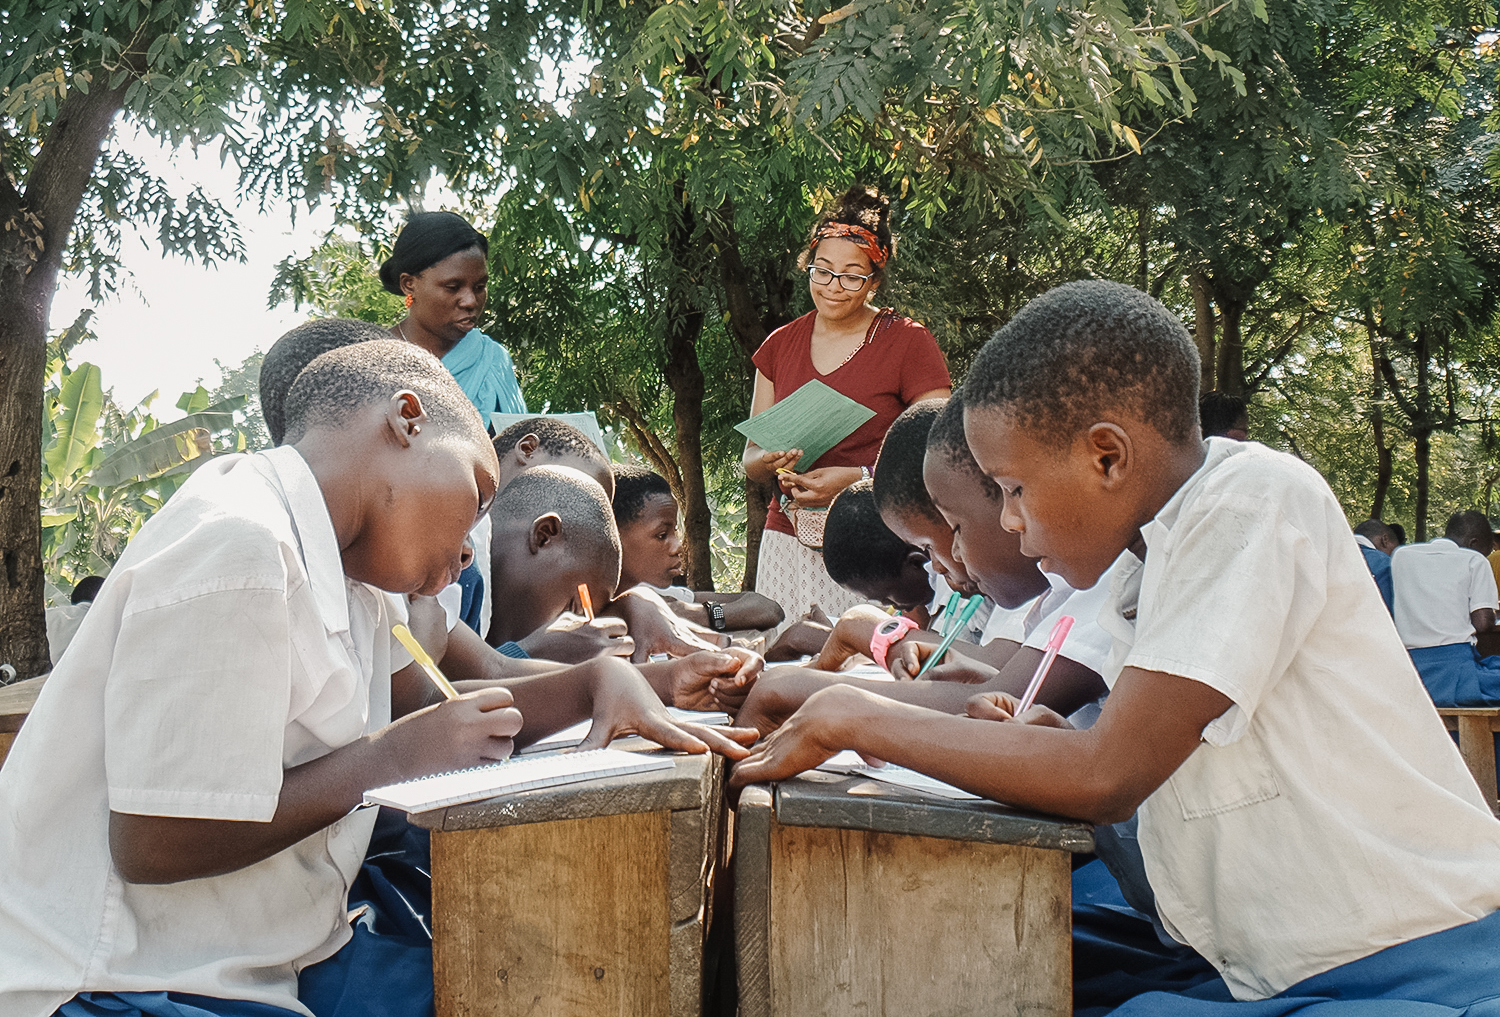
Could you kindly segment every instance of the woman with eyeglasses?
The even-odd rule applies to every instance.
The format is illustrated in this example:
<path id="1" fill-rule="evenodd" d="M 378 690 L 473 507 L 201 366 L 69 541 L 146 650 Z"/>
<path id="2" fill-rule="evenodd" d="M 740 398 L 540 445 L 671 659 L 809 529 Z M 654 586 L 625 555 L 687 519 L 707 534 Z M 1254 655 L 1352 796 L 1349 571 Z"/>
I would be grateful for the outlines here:
<path id="1" fill-rule="evenodd" d="M 796 622 L 816 603 L 833 619 L 863 598 L 839 586 L 828 576 L 821 555 L 821 515 L 839 492 L 870 474 L 886 430 L 907 406 L 924 399 L 951 395 L 951 377 L 934 337 L 924 326 L 877 304 L 876 298 L 895 248 L 889 225 L 889 201 L 872 188 L 856 185 L 834 202 L 818 219 L 797 265 L 807 273 L 814 310 L 769 335 L 752 359 L 756 367 L 752 413 L 759 413 L 815 379 L 869 408 L 875 415 L 813 463 L 797 468 L 801 449 L 766 450 L 747 442 L 743 460 L 748 478 L 763 483 L 777 482 L 779 495 L 771 505 L 760 547 L 755 590 L 782 605 L 787 625 Z"/>

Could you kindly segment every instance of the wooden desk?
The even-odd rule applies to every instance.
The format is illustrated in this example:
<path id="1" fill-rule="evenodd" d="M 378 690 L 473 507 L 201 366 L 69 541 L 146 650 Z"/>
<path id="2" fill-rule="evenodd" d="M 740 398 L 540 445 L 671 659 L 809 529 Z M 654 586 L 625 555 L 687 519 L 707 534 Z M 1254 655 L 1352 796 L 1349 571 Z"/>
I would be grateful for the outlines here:
<path id="1" fill-rule="evenodd" d="M 411 817 L 431 830 L 436 1017 L 624 1015 L 695 1017 L 701 1012 L 703 945 L 709 925 L 723 808 L 724 762 L 718 756 L 677 756 L 674 768 L 528 792 Z"/>
<path id="2" fill-rule="evenodd" d="M 46 679 L 45 675 L 0 687 L 0 765 L 2 765 L 11 745 L 34 704 Z"/>
<path id="3" fill-rule="evenodd" d="M 1500 804 L 1497 800 L 1497 779 L 1494 740 L 1493 735 L 1500 730 L 1500 707 L 1437 708 L 1448 729 L 1458 733 L 1460 752 L 1492 811 L 1500 811 Z"/>
<path id="4" fill-rule="evenodd" d="M 928 1015 L 968 1014 L 1071 1017 L 1071 961 L 1071 853 L 1093 850 L 1091 825 L 1030 815 L 988 802 L 955 802 L 855 777 L 812 772 L 777 785 L 745 788 L 736 813 L 735 927 L 741 1017 L 810 1017 L 851 1014 Z"/>

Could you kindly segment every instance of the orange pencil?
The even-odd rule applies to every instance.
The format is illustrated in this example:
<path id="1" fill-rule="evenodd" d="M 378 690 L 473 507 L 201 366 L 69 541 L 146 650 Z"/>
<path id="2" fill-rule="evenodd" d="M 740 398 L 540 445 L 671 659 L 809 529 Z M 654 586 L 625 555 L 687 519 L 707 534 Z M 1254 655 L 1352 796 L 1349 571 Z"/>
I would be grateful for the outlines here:
<path id="1" fill-rule="evenodd" d="M 593 621 L 595 617 L 588 588 L 586 584 L 578 584 L 578 590 L 579 598 L 585 614 L 589 621 Z"/>

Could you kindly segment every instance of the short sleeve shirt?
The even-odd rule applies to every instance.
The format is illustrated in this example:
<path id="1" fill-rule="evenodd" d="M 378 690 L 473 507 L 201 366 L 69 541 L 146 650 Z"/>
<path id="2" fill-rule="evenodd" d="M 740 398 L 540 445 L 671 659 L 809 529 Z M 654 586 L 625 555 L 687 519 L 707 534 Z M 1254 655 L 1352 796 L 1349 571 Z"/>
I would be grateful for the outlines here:
<path id="1" fill-rule="evenodd" d="M 1496 609 L 1498 603 L 1496 583 L 1489 562 L 1478 553 L 1445 538 L 1439 538 L 1427 543 L 1398 547 L 1391 559 L 1390 568 L 1394 599 L 1393 614 L 1397 630 L 1408 649 L 1473 642 L 1475 638 L 1470 612 L 1481 609 Z"/>
<path id="2" fill-rule="evenodd" d="M 876 317 L 865 345 L 844 364 L 827 374 L 818 373 L 811 359 L 811 344 L 816 310 L 771 333 L 752 358 L 756 368 L 772 383 L 778 400 L 788 396 L 814 378 L 873 411 L 875 415 L 816 461 L 810 468 L 837 466 L 873 467 L 883 438 L 896 417 L 924 393 L 951 387 L 951 377 L 935 338 L 923 325 L 886 309 Z M 792 535 L 794 528 L 773 500 L 766 526 Z"/>
<path id="3" fill-rule="evenodd" d="M 1161 918 L 1171 933 L 1212 962 L 1238 999 L 1266 998 L 1301 980 L 1407 940 L 1476 920 L 1500 908 L 1500 823 L 1491 815 L 1425 691 L 1367 572 L 1341 508 L 1324 480 L 1304 462 L 1259 445 L 1211 438 L 1204 465 L 1143 528 L 1146 558 L 1123 557 L 1108 575 L 1111 594 L 1099 619 L 1117 641 L 1104 680 L 1113 687 L 1127 666 L 1200 681 L 1223 694 L 1233 705 L 1203 730 L 1202 743 L 1139 809 L 1139 843 Z"/>
<path id="4" fill-rule="evenodd" d="M 0 775 L 0 1010 L 9 1017 L 44 1017 L 81 990 L 171 991 L 253 1001 L 306 1013 L 296 999 L 296 971 L 333 953 L 351 936 L 345 914 L 348 887 L 361 866 L 374 819 L 374 810 L 359 811 L 258 863 L 227 874 L 160 886 L 125 883 L 113 865 L 108 842 L 109 812 L 264 823 L 276 812 L 284 769 L 318 758 L 390 722 L 390 597 L 344 576 L 334 530 L 318 484 L 295 448 L 283 447 L 264 453 L 224 457 L 201 468 L 139 532 L 112 571 L 64 659 L 49 678 Z"/>

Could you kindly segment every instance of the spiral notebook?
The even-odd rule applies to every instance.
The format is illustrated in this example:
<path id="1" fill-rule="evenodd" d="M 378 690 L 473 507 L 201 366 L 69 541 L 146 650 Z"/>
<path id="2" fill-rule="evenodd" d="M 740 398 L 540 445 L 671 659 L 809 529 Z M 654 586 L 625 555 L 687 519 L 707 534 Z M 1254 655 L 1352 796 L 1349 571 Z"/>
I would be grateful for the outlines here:
<path id="1" fill-rule="evenodd" d="M 554 733 L 518 750 L 517 755 L 526 755 L 574 747 L 581 743 L 590 733 L 592 720 L 585 720 Z M 730 719 L 727 713 L 720 711 L 696 711 L 667 707 L 667 711 L 673 720 L 682 723 L 692 723 L 709 726 L 728 724 Z"/>
<path id="2" fill-rule="evenodd" d="M 420 778 L 367 791 L 364 795 L 364 803 L 391 807 L 410 813 L 417 813 L 523 791 L 556 786 L 612 776 L 672 768 L 676 764 L 671 757 L 654 756 L 602 748 L 582 752 L 514 758 L 498 763 Z"/>

